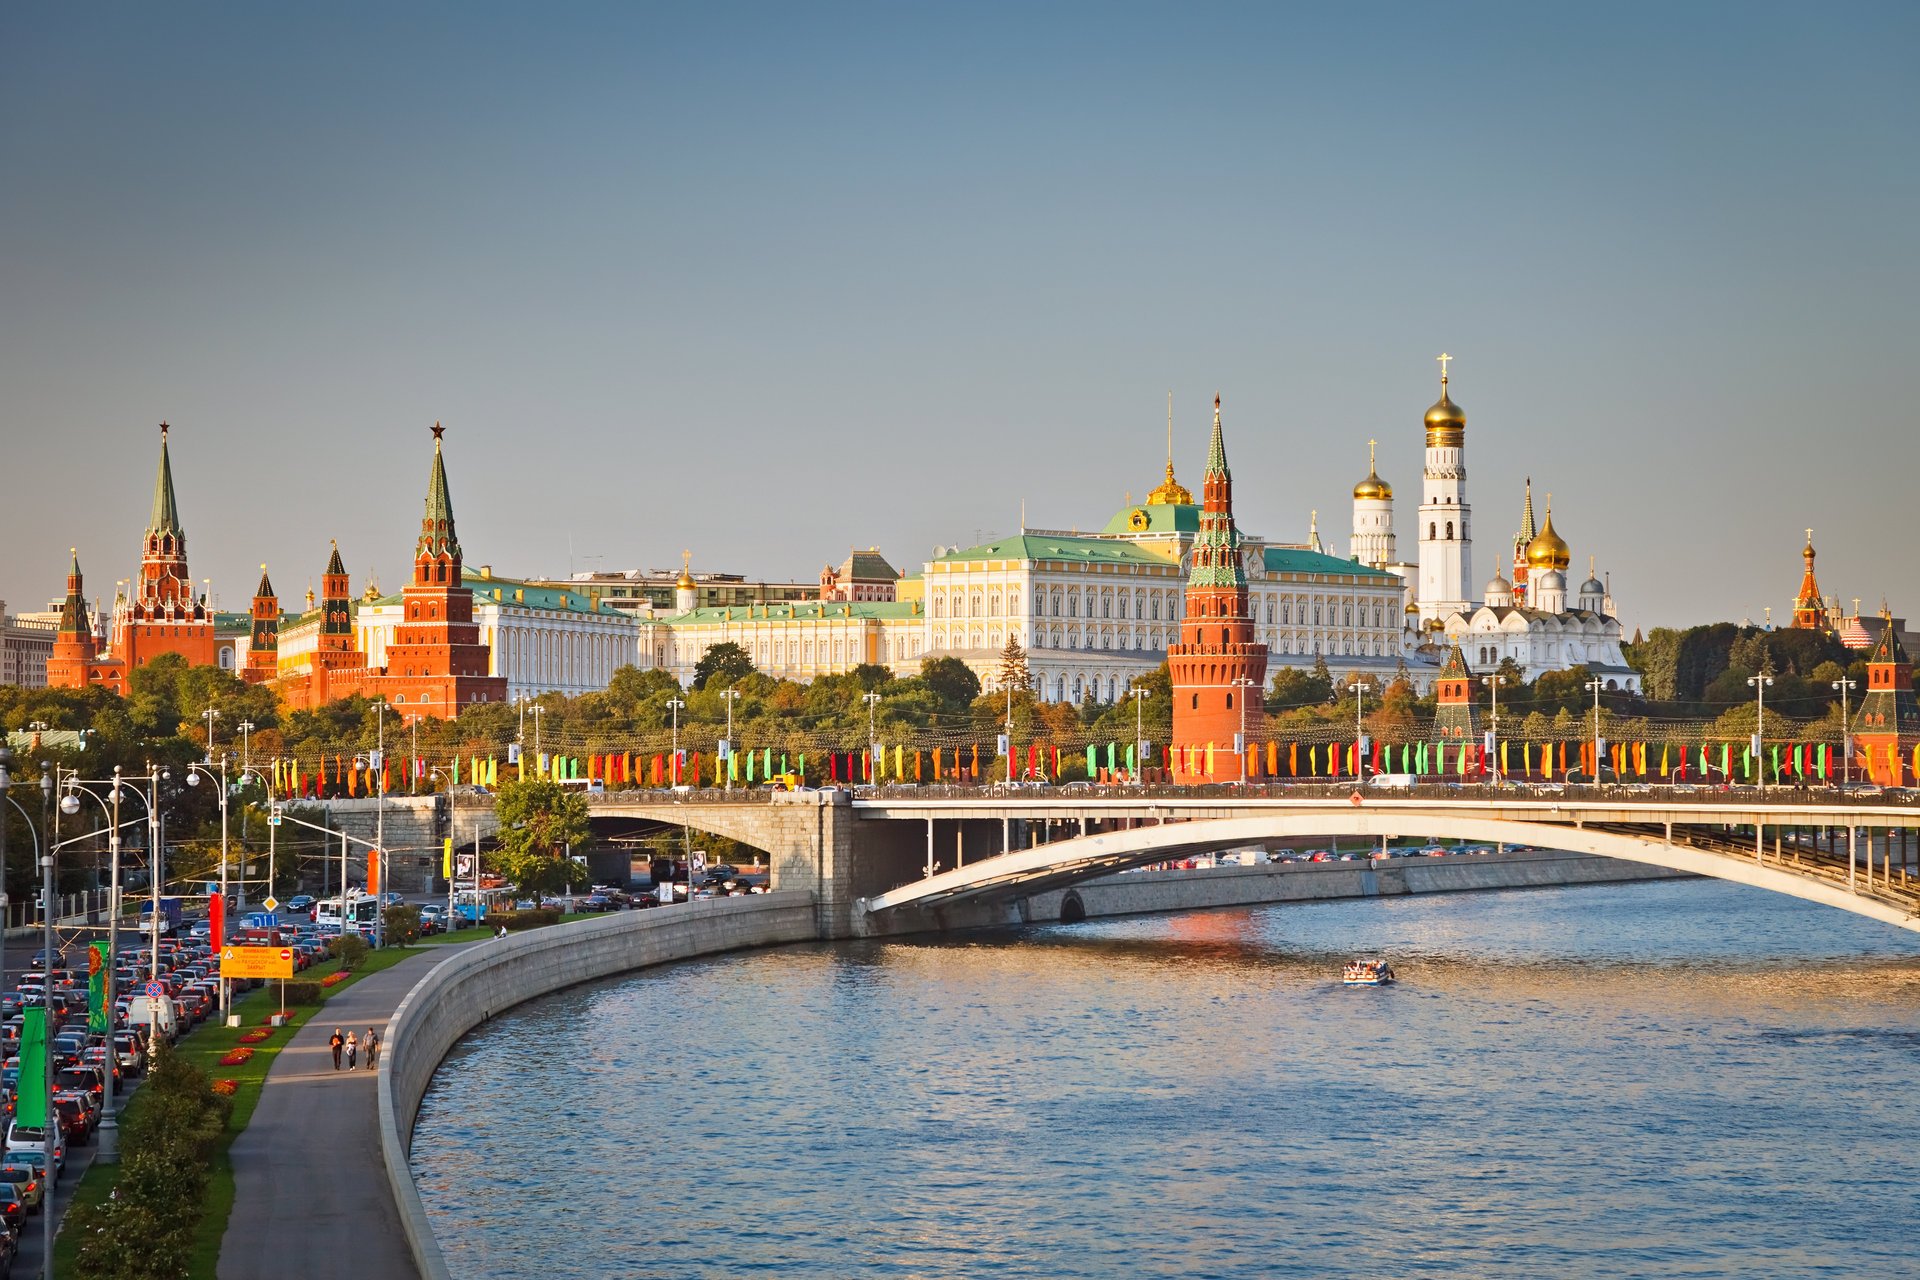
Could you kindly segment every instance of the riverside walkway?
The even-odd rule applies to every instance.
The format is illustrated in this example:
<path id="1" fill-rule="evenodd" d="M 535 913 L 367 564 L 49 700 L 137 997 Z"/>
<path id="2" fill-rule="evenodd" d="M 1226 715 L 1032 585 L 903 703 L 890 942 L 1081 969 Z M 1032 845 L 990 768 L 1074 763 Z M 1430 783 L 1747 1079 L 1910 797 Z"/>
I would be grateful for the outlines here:
<path id="1" fill-rule="evenodd" d="M 300 1028 L 272 1065 L 252 1119 L 230 1148 L 237 1192 L 218 1263 L 219 1280 L 336 1280 L 346 1274 L 358 1280 L 416 1280 L 418 1275 L 381 1162 L 375 1071 L 367 1069 L 363 1057 L 356 1071 L 334 1071 L 328 1041 L 335 1026 L 363 1037 L 370 1025 L 385 1039 L 387 1021 L 410 989 L 437 963 L 476 943 L 430 945 L 389 969 L 361 978 L 325 1002 L 318 1016 Z"/>

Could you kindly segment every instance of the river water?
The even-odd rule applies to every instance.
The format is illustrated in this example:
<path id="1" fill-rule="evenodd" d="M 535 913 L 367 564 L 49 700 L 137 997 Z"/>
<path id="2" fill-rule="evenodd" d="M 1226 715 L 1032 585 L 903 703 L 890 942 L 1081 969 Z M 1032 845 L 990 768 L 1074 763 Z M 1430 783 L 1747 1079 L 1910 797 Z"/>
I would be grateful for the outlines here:
<path id="1" fill-rule="evenodd" d="M 456 1277 L 1332 1277 L 1911 1277 L 1919 1273 L 1920 938 L 1835 911 L 1708 880 L 1289 905 L 1095 922 L 930 940 L 805 945 L 689 962 L 558 993 L 496 1019 L 456 1046 L 422 1103 L 413 1170 Z M 1382 990 L 1342 988 L 1339 966 L 1360 952 L 1390 956 L 1402 981 Z"/>

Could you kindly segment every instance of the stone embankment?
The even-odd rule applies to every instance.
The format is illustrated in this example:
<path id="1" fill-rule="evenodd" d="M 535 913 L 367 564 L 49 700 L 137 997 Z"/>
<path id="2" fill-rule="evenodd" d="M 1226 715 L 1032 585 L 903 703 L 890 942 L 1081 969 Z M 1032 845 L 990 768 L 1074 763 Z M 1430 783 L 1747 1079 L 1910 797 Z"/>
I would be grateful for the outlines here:
<path id="1" fill-rule="evenodd" d="M 727 951 L 809 940 L 817 936 L 813 896 L 790 891 L 690 903 L 645 911 L 628 911 L 514 935 L 470 947 L 439 964 L 412 989 L 390 1018 L 378 1079 L 379 1134 L 383 1165 L 418 1272 L 428 1280 L 450 1280 L 450 1276 L 409 1170 L 410 1137 L 420 1101 L 444 1055 L 473 1027 L 525 1001 L 580 983 L 662 963 Z"/>

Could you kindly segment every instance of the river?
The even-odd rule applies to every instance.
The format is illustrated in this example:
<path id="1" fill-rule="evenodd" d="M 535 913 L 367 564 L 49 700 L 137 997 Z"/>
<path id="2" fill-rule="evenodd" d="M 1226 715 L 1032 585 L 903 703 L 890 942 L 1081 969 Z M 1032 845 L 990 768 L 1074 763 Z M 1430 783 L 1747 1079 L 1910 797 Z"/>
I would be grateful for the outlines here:
<path id="1" fill-rule="evenodd" d="M 1817 906 L 1709 880 L 1282 905 L 915 940 L 807 945 L 688 962 L 561 992 L 500 1016 L 456 1045 L 422 1102 L 413 1169 L 453 1274 L 460 1277 L 1198 1277 L 1909 1277 L 1917 1273 L 1911 1221 L 1920 1185 L 1920 937 Z M 1390 956 L 1401 982 L 1377 991 L 1340 986 L 1341 962 L 1363 952 Z"/>

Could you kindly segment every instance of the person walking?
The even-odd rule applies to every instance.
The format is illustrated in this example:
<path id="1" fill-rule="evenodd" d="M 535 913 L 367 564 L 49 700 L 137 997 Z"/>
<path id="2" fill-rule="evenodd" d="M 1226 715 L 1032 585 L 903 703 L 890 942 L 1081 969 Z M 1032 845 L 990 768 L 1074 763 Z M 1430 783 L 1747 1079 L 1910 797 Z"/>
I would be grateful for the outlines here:
<path id="1" fill-rule="evenodd" d="M 358 1041 L 355 1033 L 349 1032 L 346 1036 L 345 1045 L 346 1069 L 350 1071 L 355 1069 L 358 1050 Z"/>
<path id="2" fill-rule="evenodd" d="M 345 1042 L 340 1028 L 336 1026 L 330 1038 L 329 1045 L 331 1050 L 334 1070 L 338 1071 L 341 1067 L 342 1053 Z"/>
<path id="3" fill-rule="evenodd" d="M 369 1070 L 375 1070 L 379 1046 L 379 1037 L 374 1027 L 368 1027 L 364 1041 L 366 1056 L 366 1065 Z"/>

